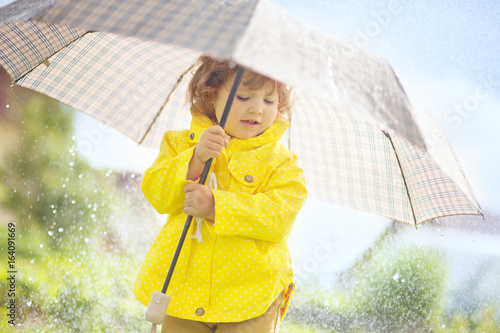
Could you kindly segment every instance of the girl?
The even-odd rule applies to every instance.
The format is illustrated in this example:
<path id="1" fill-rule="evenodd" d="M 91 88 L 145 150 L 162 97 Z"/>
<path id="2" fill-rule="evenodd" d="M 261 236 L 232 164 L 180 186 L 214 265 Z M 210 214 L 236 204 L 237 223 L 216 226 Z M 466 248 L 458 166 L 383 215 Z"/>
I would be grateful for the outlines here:
<path id="1" fill-rule="evenodd" d="M 290 233 L 295 219 L 306 198 L 306 192 L 303 173 L 297 164 L 297 157 L 278 142 L 289 124 L 286 118 L 290 111 L 290 90 L 283 84 L 247 70 L 239 87 L 224 130 L 218 124 L 237 70 L 227 62 L 221 62 L 202 55 L 200 65 L 189 84 L 188 97 L 191 104 L 192 122 L 189 130 L 167 132 L 163 138 L 159 155 L 154 163 L 145 173 L 141 187 L 145 196 L 158 212 L 168 214 L 167 221 L 148 253 L 139 273 L 134 290 L 136 297 L 145 305 L 149 304 L 153 290 L 161 290 L 187 214 L 200 219 L 200 224 L 193 223 L 189 232 L 197 235 L 197 239 L 187 238 L 185 242 L 167 292 L 172 297 L 161 332 L 278 332 L 280 322 L 285 314 L 294 285 L 287 239 Z M 196 183 L 202 172 L 204 164 L 210 157 L 215 159 L 211 169 L 216 179 L 216 186 L 210 187 Z"/>

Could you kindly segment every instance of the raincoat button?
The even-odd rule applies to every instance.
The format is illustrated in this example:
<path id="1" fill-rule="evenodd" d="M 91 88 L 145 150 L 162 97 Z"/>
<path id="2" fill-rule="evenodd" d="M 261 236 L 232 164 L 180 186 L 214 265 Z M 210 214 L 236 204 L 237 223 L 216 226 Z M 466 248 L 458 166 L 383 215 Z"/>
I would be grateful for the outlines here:
<path id="1" fill-rule="evenodd" d="M 195 135 L 194 133 L 190 133 L 190 136 L 189 136 L 191 140 L 193 140 Z"/>
<path id="2" fill-rule="evenodd" d="M 196 315 L 201 316 L 203 316 L 205 314 L 205 310 L 203 308 L 200 308 L 196 309 Z"/>
<path id="3" fill-rule="evenodd" d="M 253 177 L 250 175 L 246 175 L 244 178 L 244 180 L 248 183 L 252 183 L 253 181 Z"/>

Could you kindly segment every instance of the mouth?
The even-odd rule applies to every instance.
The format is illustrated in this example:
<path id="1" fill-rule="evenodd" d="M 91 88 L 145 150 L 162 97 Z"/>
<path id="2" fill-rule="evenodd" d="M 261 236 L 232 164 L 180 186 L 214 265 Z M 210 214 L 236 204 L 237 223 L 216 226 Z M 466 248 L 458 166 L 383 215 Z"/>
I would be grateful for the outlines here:
<path id="1" fill-rule="evenodd" d="M 259 125 L 261 123 L 255 120 L 249 119 L 247 120 L 241 120 L 241 124 L 242 122 L 245 126 L 250 127 L 254 127 Z"/>

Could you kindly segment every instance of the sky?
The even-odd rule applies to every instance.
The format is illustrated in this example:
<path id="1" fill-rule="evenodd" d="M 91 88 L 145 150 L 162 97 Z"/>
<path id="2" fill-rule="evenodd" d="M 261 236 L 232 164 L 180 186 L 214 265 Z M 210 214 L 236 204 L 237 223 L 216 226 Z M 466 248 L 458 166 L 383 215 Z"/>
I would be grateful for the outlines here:
<path id="1" fill-rule="evenodd" d="M 330 0 L 271 0 L 300 19 L 345 41 L 389 60 L 415 108 L 430 113 L 447 136 L 482 208 L 490 214 L 500 215 L 500 67 L 500 1 L 430 0 L 419 1 L 381 0 L 336 1 Z M 316 265 L 315 270 L 323 268 L 338 270 L 346 267 L 364 248 L 355 244 L 370 244 L 387 224 L 387 220 L 370 214 L 354 211 L 347 208 L 317 203 L 308 203 L 302 211 L 290 240 L 294 258 L 304 257 L 310 261 L 297 259 L 296 273 L 307 278 L 307 267 Z M 75 124 L 77 144 L 90 143 L 88 151 L 79 150 L 95 167 L 143 172 L 152 162 L 156 156 L 156 150 L 139 147 L 124 136 L 106 127 L 85 115 L 78 113 Z M 335 259 L 326 266 L 314 253 L 335 251 Z M 309 228 L 311 220 L 315 220 L 316 230 L 334 238 L 321 238 Z M 348 227 L 356 219 L 357 229 L 366 231 L 361 233 Z M 299 243 L 309 244 L 307 253 Z M 0 0 L 0 6 L 10 1 Z M 358 239 L 349 243 L 348 239 Z"/>
<path id="2" fill-rule="evenodd" d="M 395 0 L 357 1 L 321 1 L 273 0 L 276 4 L 286 7 L 290 12 L 320 29 L 324 30 L 345 41 L 389 60 L 415 108 L 430 113 L 447 136 L 483 209 L 500 214 L 500 153 L 497 147 L 500 143 L 500 36 L 500 1 L 399 1 Z"/>

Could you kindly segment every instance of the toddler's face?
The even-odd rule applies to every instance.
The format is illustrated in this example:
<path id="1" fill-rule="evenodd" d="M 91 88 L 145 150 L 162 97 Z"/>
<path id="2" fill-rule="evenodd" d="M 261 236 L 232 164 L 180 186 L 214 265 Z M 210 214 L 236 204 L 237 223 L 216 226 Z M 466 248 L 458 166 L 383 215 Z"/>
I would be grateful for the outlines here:
<path id="1" fill-rule="evenodd" d="M 255 90 L 250 89 L 242 83 L 239 87 L 225 126 L 225 131 L 232 136 L 243 139 L 250 138 L 260 135 L 272 125 L 277 118 L 278 110 L 278 92 L 270 93 L 272 87 L 270 83 L 266 83 L 261 89 Z M 229 88 L 233 83 L 235 75 L 231 75 L 227 80 L 216 92 L 215 103 L 216 118 L 220 121 L 229 93 Z"/>

